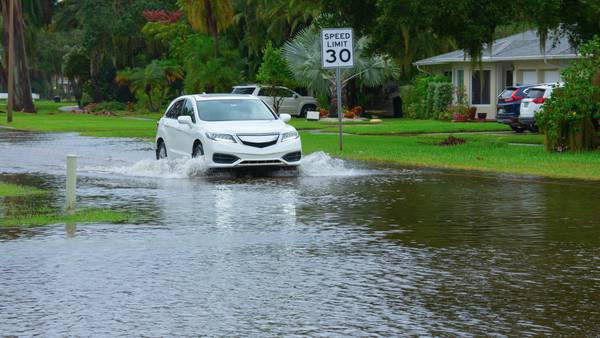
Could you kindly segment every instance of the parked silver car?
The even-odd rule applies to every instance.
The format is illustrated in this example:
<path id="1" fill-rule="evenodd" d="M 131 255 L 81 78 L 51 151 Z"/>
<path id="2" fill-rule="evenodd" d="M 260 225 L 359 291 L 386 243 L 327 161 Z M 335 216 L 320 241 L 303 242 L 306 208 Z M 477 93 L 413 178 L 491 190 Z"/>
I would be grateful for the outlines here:
<path id="1" fill-rule="evenodd" d="M 278 114 L 288 114 L 302 117 L 306 116 L 306 112 L 309 111 L 316 110 L 318 103 L 314 97 L 308 96 L 303 96 L 285 87 L 276 87 L 276 98 L 280 101 Z M 271 92 L 272 88 L 271 87 L 252 84 L 254 85 L 241 85 L 233 87 L 232 94 L 247 94 L 259 97 L 274 109 L 274 99 Z"/>

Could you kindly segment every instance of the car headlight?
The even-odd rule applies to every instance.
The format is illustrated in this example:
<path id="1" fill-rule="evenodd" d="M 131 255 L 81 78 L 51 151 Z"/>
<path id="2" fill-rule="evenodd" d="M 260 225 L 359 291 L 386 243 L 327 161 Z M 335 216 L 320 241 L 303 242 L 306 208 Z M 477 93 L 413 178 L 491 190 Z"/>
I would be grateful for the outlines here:
<path id="1" fill-rule="evenodd" d="M 281 142 L 284 142 L 299 138 L 299 135 L 297 131 L 293 131 L 289 132 L 286 132 L 282 134 Z"/>
<path id="2" fill-rule="evenodd" d="M 237 143 L 235 139 L 232 135 L 228 134 L 216 133 L 206 133 L 206 135 L 209 139 L 220 142 L 231 143 Z"/>

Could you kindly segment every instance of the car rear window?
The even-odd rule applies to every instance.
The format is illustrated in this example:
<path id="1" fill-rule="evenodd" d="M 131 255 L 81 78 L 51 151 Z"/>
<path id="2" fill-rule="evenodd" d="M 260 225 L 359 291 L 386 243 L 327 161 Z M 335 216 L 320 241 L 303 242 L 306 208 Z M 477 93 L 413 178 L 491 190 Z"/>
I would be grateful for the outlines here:
<path id="1" fill-rule="evenodd" d="M 546 90 L 544 89 L 536 88 L 532 88 L 528 91 L 527 96 L 529 98 L 539 98 L 543 97 Z"/>
<path id="2" fill-rule="evenodd" d="M 515 88 L 505 88 L 501 93 L 499 97 L 502 99 L 506 99 L 511 98 L 512 94 L 515 92 Z"/>
<path id="3" fill-rule="evenodd" d="M 255 88 L 256 87 L 237 87 L 233 89 L 232 94 L 251 94 L 254 92 Z"/>

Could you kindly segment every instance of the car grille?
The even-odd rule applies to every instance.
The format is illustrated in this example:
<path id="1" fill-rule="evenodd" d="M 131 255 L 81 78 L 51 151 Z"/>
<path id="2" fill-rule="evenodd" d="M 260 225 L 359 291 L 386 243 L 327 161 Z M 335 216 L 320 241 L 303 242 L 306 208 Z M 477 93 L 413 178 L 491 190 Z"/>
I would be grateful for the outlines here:
<path id="1" fill-rule="evenodd" d="M 249 146 L 259 148 L 263 148 L 268 147 L 274 145 L 278 142 L 279 138 L 279 134 L 237 134 L 238 137 L 243 144 Z"/>
<path id="2" fill-rule="evenodd" d="M 294 153 L 289 153 L 283 156 L 283 160 L 287 161 L 288 162 L 295 162 L 300 161 L 301 157 L 302 157 L 301 152 L 292 152 Z"/>
<path id="3" fill-rule="evenodd" d="M 214 155 L 213 153 L 213 162 L 221 164 L 229 164 L 233 163 L 238 160 L 239 160 L 239 158 L 235 156 L 226 154 L 215 153 Z"/>
<path id="4" fill-rule="evenodd" d="M 242 141 L 243 144 L 249 146 L 260 148 L 263 148 L 271 146 L 277 143 L 277 139 L 273 141 L 260 143 L 254 142 Z"/>

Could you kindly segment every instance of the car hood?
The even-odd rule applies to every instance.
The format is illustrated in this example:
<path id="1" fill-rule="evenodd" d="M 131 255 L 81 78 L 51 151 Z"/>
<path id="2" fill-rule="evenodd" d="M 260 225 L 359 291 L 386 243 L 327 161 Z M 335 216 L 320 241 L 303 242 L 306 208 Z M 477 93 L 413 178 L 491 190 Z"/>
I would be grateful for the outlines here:
<path id="1" fill-rule="evenodd" d="M 280 120 L 268 120 L 266 121 L 216 121 L 207 123 L 206 130 L 210 132 L 238 134 L 249 134 L 272 133 L 278 133 L 295 130 L 292 126 L 288 125 Z"/>

